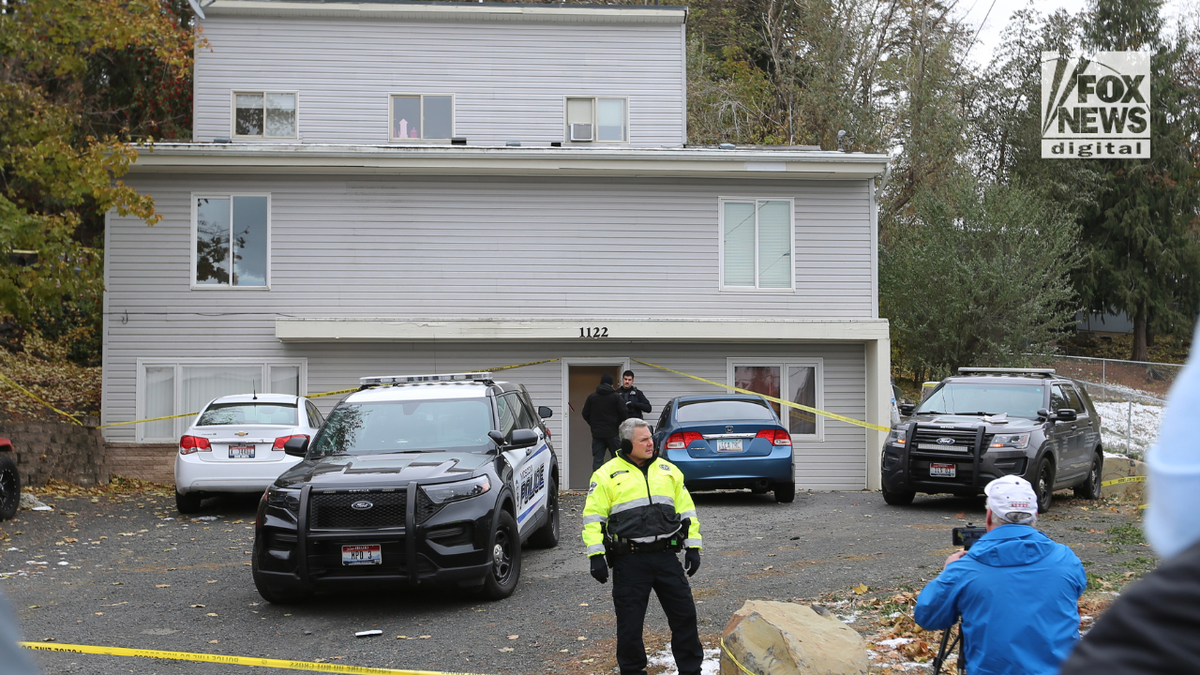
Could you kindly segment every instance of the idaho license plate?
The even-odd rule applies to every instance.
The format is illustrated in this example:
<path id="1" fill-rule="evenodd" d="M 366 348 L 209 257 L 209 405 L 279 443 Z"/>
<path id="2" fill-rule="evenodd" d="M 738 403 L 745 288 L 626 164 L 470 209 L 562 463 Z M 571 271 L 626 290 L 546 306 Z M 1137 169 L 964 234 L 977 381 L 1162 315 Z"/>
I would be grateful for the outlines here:
<path id="1" fill-rule="evenodd" d="M 361 565 L 382 565 L 381 545 L 342 545 L 342 562 L 344 566 Z"/>
<path id="2" fill-rule="evenodd" d="M 718 452 L 741 452 L 743 448 L 742 439 L 725 439 L 725 440 L 716 440 L 716 448 Z"/>
<path id="3" fill-rule="evenodd" d="M 251 459 L 255 457 L 255 445 L 229 445 L 229 458 L 234 459 Z"/>
<path id="4" fill-rule="evenodd" d="M 930 463 L 930 477 L 943 477 L 952 478 L 956 477 L 956 464 L 946 464 Z"/>

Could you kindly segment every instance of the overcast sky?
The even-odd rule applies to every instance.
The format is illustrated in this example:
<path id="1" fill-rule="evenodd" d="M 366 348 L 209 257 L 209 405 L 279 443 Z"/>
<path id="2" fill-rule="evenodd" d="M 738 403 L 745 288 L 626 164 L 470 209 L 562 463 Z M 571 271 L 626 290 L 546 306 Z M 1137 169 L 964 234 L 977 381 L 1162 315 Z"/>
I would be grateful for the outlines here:
<path id="1" fill-rule="evenodd" d="M 958 17 L 965 16 L 965 21 L 979 31 L 979 43 L 973 46 L 969 55 L 970 60 L 980 64 L 985 64 L 990 61 L 992 54 L 1000 39 L 1001 32 L 1008 23 L 1013 12 L 1029 4 L 1028 0 L 957 0 Z M 1039 12 L 1046 15 L 1062 7 L 1074 15 L 1088 6 L 1087 0 L 1037 0 L 1034 4 Z M 1170 23 L 1190 5 L 1198 0 L 1166 0 L 1161 13 Z"/>

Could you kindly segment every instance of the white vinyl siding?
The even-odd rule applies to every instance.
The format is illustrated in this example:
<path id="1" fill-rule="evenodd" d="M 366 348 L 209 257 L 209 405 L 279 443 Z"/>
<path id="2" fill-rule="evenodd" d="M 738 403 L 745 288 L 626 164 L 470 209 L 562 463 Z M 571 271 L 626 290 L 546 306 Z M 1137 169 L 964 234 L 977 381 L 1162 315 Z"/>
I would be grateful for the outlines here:
<path id="1" fill-rule="evenodd" d="M 722 263 L 722 288 L 738 289 L 792 290 L 794 286 L 793 252 L 795 239 L 793 226 L 794 206 L 791 200 L 769 199 L 746 200 L 724 199 L 721 203 L 722 221 L 720 227 L 722 235 L 721 259 Z"/>
<path id="2" fill-rule="evenodd" d="M 194 141 L 205 142 L 231 135 L 232 92 L 299 91 L 296 143 L 386 144 L 391 138 L 390 93 L 453 93 L 455 113 L 454 135 L 466 138 L 469 145 L 544 144 L 564 139 L 564 97 L 579 95 L 637 101 L 627 109 L 626 143 L 632 147 L 677 147 L 685 144 L 686 81 L 683 25 L 539 23 L 412 22 L 301 17 L 214 16 L 201 23 L 212 50 L 197 50 L 194 79 Z M 263 137 L 262 142 L 285 142 Z"/>

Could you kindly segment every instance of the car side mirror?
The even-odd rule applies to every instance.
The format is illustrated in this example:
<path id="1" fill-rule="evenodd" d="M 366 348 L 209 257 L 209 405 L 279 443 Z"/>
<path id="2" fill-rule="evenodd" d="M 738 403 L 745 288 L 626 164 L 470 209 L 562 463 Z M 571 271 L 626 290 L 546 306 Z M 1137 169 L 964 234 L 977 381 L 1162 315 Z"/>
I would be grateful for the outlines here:
<path id="1" fill-rule="evenodd" d="M 550 419 L 553 415 L 553 411 L 550 407 L 546 406 L 540 406 L 538 409 L 538 415 L 543 419 Z"/>
<path id="2" fill-rule="evenodd" d="M 513 449 L 527 448 L 535 445 L 539 439 L 537 432 L 532 429 L 517 429 L 512 432 L 512 438 L 509 447 Z"/>
<path id="3" fill-rule="evenodd" d="M 914 404 L 903 403 L 898 405 L 898 409 L 901 415 L 907 416 L 911 416 L 916 408 Z"/>
<path id="4" fill-rule="evenodd" d="M 307 452 L 309 442 L 308 439 L 302 436 L 294 436 L 286 441 L 283 448 L 285 454 L 289 456 L 304 457 Z"/>
<path id="5" fill-rule="evenodd" d="M 1067 408 L 1056 410 L 1055 417 L 1057 420 L 1067 422 L 1076 420 L 1078 416 L 1077 412 L 1075 410 Z"/>
<path id="6" fill-rule="evenodd" d="M 487 435 L 496 445 L 500 447 L 505 447 L 506 443 L 504 436 L 500 431 L 496 430 L 490 430 Z"/>
<path id="7" fill-rule="evenodd" d="M 1049 410 L 1045 408 L 1037 409 L 1036 415 L 1040 418 L 1050 419 L 1052 416 Z"/>

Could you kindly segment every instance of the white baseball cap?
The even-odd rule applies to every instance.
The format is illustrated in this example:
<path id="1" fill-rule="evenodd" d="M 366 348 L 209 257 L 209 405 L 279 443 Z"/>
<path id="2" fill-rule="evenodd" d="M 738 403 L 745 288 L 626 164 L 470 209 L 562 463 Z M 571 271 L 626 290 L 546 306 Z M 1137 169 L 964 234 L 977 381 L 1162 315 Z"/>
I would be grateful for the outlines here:
<path id="1" fill-rule="evenodd" d="M 984 490 L 987 497 L 987 507 L 1002 521 L 1014 524 L 1032 524 L 1036 521 L 1038 509 L 1038 499 L 1030 483 L 1021 477 L 1009 475 L 994 480 L 988 483 Z"/>

